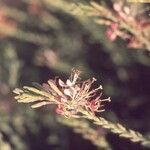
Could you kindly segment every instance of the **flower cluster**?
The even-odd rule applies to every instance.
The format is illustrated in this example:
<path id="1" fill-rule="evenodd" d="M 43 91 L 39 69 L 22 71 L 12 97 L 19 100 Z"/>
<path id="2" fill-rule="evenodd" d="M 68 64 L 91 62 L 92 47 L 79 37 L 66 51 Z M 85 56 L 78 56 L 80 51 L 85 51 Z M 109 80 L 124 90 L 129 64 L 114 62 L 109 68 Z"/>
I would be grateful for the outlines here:
<path id="1" fill-rule="evenodd" d="M 122 137 L 130 139 L 133 142 L 140 142 L 143 144 L 141 145 L 149 146 L 150 141 L 147 139 L 141 134 L 140 133 L 130 129 L 128 131 L 125 127 L 118 123 L 112 123 L 108 121 L 101 117 L 98 117 L 94 114 L 97 112 L 103 111 L 101 102 L 106 101 L 110 101 L 110 98 L 105 99 L 101 99 L 101 91 L 99 95 L 97 95 L 99 90 L 100 92 L 102 88 L 100 85 L 98 88 L 92 90 L 92 85 L 95 81 L 96 79 L 95 78 L 89 79 L 85 81 L 81 81 L 80 76 L 79 78 L 80 72 L 80 71 L 73 69 L 72 72 L 71 77 L 64 82 L 60 79 L 50 80 L 48 80 L 48 83 L 44 83 L 42 86 L 37 84 L 35 84 L 36 88 L 24 86 L 22 90 L 17 88 L 13 92 L 18 95 L 14 97 L 18 102 L 27 103 L 31 102 L 35 102 L 36 103 L 31 106 L 34 108 L 40 107 L 44 105 L 50 104 L 54 104 L 57 106 L 56 109 L 56 113 L 64 116 L 69 118 L 72 117 L 76 117 L 80 118 L 83 117 L 91 121 L 95 124 L 109 130 L 113 133 L 117 134 Z"/>
<path id="2" fill-rule="evenodd" d="M 132 11 L 130 7 L 126 6 L 124 6 L 118 3 L 114 3 L 113 5 L 113 9 L 115 13 L 115 16 L 117 21 L 115 22 L 111 22 L 111 23 L 108 27 L 106 33 L 107 37 L 112 41 L 113 41 L 118 37 L 122 38 L 124 40 L 128 41 L 128 47 L 135 48 L 142 48 L 144 43 L 140 41 L 142 40 L 140 39 L 139 38 L 139 32 L 143 37 L 144 32 L 148 32 L 147 31 L 143 31 L 143 29 L 146 30 L 146 28 L 149 28 L 150 26 L 149 22 L 144 17 L 140 17 L 140 18 L 133 15 L 132 16 Z M 144 38 L 146 37 L 144 34 Z M 125 29 L 126 31 L 122 30 Z M 134 30 L 135 29 L 136 29 L 138 30 Z M 138 34 L 137 32 L 138 31 Z"/>
<path id="3" fill-rule="evenodd" d="M 132 6 L 132 5 L 127 6 L 123 1 L 121 2 L 122 1 L 113 3 L 112 9 L 111 9 L 108 7 L 95 2 L 91 2 L 91 6 L 92 6 L 90 10 L 91 12 L 90 16 L 95 16 L 96 20 L 95 18 L 96 23 L 104 25 L 107 27 L 106 31 L 106 35 L 110 41 L 115 41 L 118 37 L 122 39 L 127 42 L 127 47 L 131 48 L 135 48 L 139 49 L 143 48 L 149 50 L 150 50 L 149 38 L 150 30 L 150 23 L 145 14 L 146 14 L 146 7 L 143 11 L 142 8 L 138 11 L 134 11 L 137 9 Z M 140 10 L 140 14 L 139 12 Z"/>
<path id="4" fill-rule="evenodd" d="M 81 81 L 79 75 L 80 75 L 80 71 L 73 69 L 70 78 L 65 81 L 67 82 L 63 82 L 61 79 L 49 80 L 48 79 L 48 83 L 44 83 L 41 87 L 41 90 L 29 87 L 23 87 L 23 89 L 15 89 L 14 91 L 17 95 L 15 98 L 20 102 L 28 103 L 29 102 L 37 102 L 31 106 L 34 108 L 39 107 L 40 107 L 47 104 L 57 104 L 56 113 L 67 117 L 78 117 L 78 116 L 81 111 L 81 110 L 85 110 L 94 114 L 97 112 L 103 111 L 101 103 L 104 101 L 110 101 L 110 98 L 105 99 L 101 99 L 101 95 L 102 85 L 97 88 L 92 90 L 91 88 L 92 84 L 97 80 L 95 78 L 89 79 L 85 81 Z M 98 96 L 97 95 L 100 90 L 100 92 Z"/>

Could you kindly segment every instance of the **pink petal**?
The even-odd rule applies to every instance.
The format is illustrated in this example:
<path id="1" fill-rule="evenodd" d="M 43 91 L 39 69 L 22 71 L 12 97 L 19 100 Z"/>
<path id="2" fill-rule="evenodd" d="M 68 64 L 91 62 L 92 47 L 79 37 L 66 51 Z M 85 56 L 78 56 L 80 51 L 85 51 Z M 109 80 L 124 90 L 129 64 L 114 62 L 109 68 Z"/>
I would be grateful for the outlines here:
<path id="1" fill-rule="evenodd" d="M 69 89 L 65 89 L 64 92 L 64 94 L 71 97 L 71 93 Z"/>
<path id="2" fill-rule="evenodd" d="M 118 12 L 119 11 L 121 11 L 121 5 L 118 3 L 114 3 L 113 6 L 114 10 Z"/>
<path id="3" fill-rule="evenodd" d="M 67 80 L 66 83 L 68 86 L 72 86 L 72 82 L 69 80 Z"/>
<path id="4" fill-rule="evenodd" d="M 61 87 L 65 87 L 65 83 L 60 79 L 59 78 L 58 82 Z"/>
<path id="5" fill-rule="evenodd" d="M 58 105 L 58 106 L 55 111 L 57 112 L 55 113 L 62 115 L 64 113 L 63 108 L 61 105 Z"/>

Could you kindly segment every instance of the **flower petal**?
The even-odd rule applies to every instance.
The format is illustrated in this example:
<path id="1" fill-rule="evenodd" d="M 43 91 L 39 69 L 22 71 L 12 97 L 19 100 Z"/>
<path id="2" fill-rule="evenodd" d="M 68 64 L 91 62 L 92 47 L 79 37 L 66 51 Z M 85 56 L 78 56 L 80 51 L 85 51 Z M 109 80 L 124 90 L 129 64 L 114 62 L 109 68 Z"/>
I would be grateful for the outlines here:
<path id="1" fill-rule="evenodd" d="M 58 83 L 61 87 L 65 87 L 67 85 L 60 79 L 59 78 Z"/>
<path id="2" fill-rule="evenodd" d="M 72 86 L 73 84 L 71 81 L 67 79 L 66 83 L 68 86 Z"/>
<path id="3" fill-rule="evenodd" d="M 72 95 L 70 89 L 65 89 L 64 92 L 64 94 L 71 97 Z"/>

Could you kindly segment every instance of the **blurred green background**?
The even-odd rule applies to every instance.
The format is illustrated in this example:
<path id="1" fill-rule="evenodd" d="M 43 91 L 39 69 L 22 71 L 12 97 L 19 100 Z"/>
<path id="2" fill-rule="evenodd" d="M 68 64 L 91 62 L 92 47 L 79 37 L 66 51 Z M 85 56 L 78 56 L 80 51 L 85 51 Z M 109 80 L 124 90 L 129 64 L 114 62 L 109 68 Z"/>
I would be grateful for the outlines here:
<path id="1" fill-rule="evenodd" d="M 137 49 L 127 48 L 127 44 L 124 40 L 118 39 L 112 42 L 106 37 L 106 27 L 96 24 L 91 17 L 87 17 L 86 14 L 77 13 L 73 14 L 74 6 L 73 4 L 78 2 L 85 4 L 86 1 L 56 0 L 55 2 L 51 0 L 1 0 L 0 3 L 0 150 L 49 150 L 95 150 L 99 149 L 89 141 L 82 138 L 80 134 L 76 134 L 69 128 L 57 122 L 57 117 L 52 106 L 48 106 L 35 110 L 31 109 L 29 105 L 17 104 L 13 97 L 12 90 L 16 87 L 20 87 L 24 85 L 29 85 L 33 82 L 43 83 L 49 79 L 58 76 L 65 80 L 69 75 L 72 68 L 76 68 L 81 70 L 83 79 L 91 78 L 93 77 L 97 78 L 97 84 L 102 84 L 104 89 L 104 97 L 111 97 L 112 102 L 105 106 L 106 111 L 101 115 L 113 122 L 119 122 L 127 127 L 138 131 L 148 136 L 150 135 L 150 56 L 148 51 L 144 49 Z M 144 149 L 139 144 L 135 144 L 111 134 L 105 130 L 106 138 L 114 150 L 130 150 Z M 104 2 L 111 7 L 113 0 Z"/>

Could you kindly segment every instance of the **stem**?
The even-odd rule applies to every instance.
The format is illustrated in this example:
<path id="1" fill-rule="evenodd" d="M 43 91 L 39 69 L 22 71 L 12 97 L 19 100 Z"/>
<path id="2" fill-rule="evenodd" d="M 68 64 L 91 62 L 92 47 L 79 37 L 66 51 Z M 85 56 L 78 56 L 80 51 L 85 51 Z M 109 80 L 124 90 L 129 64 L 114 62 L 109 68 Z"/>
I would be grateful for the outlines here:
<path id="1" fill-rule="evenodd" d="M 103 150 L 111 150 L 109 143 L 106 141 L 105 136 L 101 135 L 98 131 L 98 129 L 96 129 L 92 128 L 87 120 L 71 118 L 58 117 L 58 122 L 59 122 L 72 128 L 73 128 L 74 132 L 82 135 L 82 137 L 90 141 L 96 146 L 100 149 Z"/>
<path id="2" fill-rule="evenodd" d="M 80 110 L 80 113 L 82 113 L 84 118 L 91 120 L 95 123 L 94 124 L 98 125 L 106 129 L 109 129 L 112 133 L 117 134 L 121 137 L 127 138 L 128 139 L 133 142 L 139 142 L 144 146 L 150 147 L 150 140 L 146 138 L 140 133 L 136 131 L 130 129 L 126 129 L 125 127 L 118 123 L 116 123 L 116 124 L 106 120 L 107 119 L 105 119 L 101 117 L 97 117 L 90 112 L 89 112 L 85 110 Z"/>

